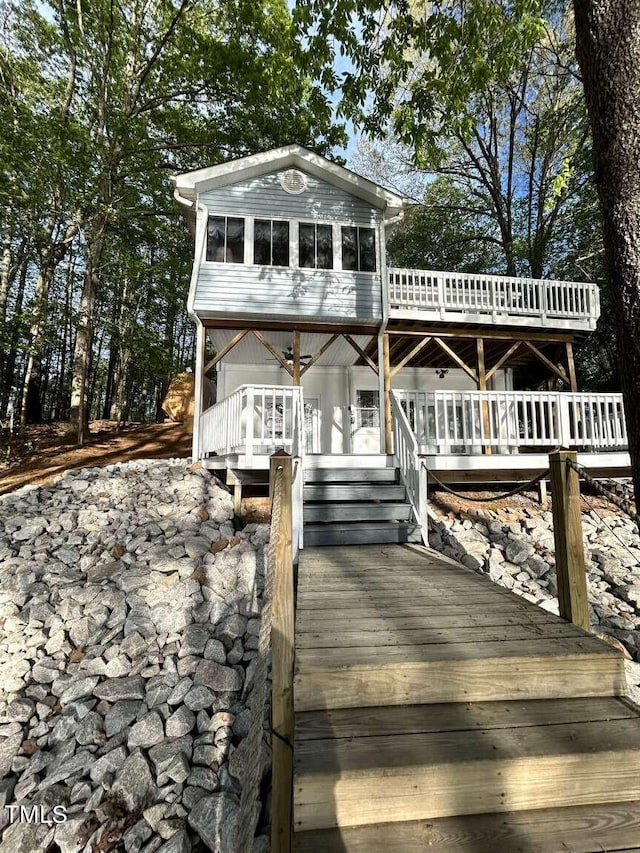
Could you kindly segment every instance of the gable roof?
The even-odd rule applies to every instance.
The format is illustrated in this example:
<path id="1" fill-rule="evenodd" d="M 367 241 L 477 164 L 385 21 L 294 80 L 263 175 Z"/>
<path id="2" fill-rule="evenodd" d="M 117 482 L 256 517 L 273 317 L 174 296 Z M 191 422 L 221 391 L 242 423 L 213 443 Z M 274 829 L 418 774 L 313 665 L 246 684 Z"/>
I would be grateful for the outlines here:
<path id="1" fill-rule="evenodd" d="M 367 202 L 373 207 L 384 211 L 385 218 L 390 218 L 400 213 L 405 205 L 404 199 L 399 195 L 299 145 L 291 145 L 233 160 L 217 165 L 173 176 L 176 197 L 184 202 L 195 202 L 198 194 L 216 188 L 248 180 L 279 169 L 298 168 L 343 190 Z"/>

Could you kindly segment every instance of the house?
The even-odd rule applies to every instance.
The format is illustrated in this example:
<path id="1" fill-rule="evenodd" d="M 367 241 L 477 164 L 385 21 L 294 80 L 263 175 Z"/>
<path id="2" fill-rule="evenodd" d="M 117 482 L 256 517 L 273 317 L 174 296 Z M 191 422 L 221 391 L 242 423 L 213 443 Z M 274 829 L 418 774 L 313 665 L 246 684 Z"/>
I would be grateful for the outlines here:
<path id="1" fill-rule="evenodd" d="M 546 467 L 547 452 L 561 446 L 580 449 L 583 465 L 615 475 L 629 467 L 622 395 L 578 393 L 573 349 L 595 326 L 600 310 L 596 284 L 387 267 L 385 232 L 404 212 L 404 198 L 300 146 L 293 145 L 175 176 L 175 197 L 183 205 L 196 239 L 188 308 L 197 326 L 196 395 L 192 456 L 210 468 L 224 470 L 238 497 L 243 483 L 266 477 L 270 454 L 282 447 L 301 461 L 296 497 L 307 543 L 401 541 L 418 536 L 425 517 L 426 471 L 445 481 L 522 479 Z M 517 381 L 535 363 L 548 375 L 547 391 L 518 391 Z M 216 403 L 205 400 L 205 375 L 215 379 Z"/>

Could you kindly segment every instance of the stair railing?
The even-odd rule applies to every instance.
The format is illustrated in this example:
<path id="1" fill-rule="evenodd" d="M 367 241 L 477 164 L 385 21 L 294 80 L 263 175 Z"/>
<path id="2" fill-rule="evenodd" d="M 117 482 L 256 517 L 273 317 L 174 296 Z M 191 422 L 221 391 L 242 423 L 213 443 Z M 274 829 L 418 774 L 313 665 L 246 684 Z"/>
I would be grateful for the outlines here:
<path id="1" fill-rule="evenodd" d="M 411 428 L 403 407 L 394 392 L 391 392 L 391 403 L 394 453 L 400 472 L 401 478 L 404 484 L 417 521 L 421 528 L 423 540 L 428 541 L 427 524 L 427 489 L 426 476 L 419 455 L 419 447 L 417 439 Z"/>
<path id="2" fill-rule="evenodd" d="M 303 546 L 303 514 L 304 508 L 303 504 L 304 482 L 303 467 L 306 444 L 306 438 L 304 408 L 304 397 L 302 387 L 296 387 L 294 391 L 294 412 L 292 436 L 293 477 L 292 490 L 293 561 L 298 563 L 298 555 Z"/>

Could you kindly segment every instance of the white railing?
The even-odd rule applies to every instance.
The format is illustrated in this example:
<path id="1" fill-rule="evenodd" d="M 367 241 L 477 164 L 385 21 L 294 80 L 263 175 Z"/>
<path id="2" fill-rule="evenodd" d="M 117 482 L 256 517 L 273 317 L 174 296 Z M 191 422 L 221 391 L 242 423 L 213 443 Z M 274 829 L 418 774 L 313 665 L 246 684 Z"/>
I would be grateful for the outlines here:
<path id="1" fill-rule="evenodd" d="M 401 476 L 417 520 L 423 531 L 423 539 L 427 534 L 427 507 L 426 478 L 422 470 L 422 463 L 419 457 L 419 446 L 400 401 L 392 391 L 391 401 L 394 455 L 397 461 Z"/>
<path id="2" fill-rule="evenodd" d="M 443 320 L 449 313 L 458 314 L 490 315 L 494 322 L 504 322 L 504 315 L 539 320 L 543 325 L 558 320 L 570 320 L 592 328 L 600 314 L 599 290 L 596 284 L 492 275 L 388 268 L 389 309 L 405 309 L 437 313 Z"/>
<path id="3" fill-rule="evenodd" d="M 302 415 L 302 389 L 298 387 L 263 385 L 243 385 L 223 400 L 207 409 L 201 416 L 200 443 L 200 457 L 212 454 L 222 455 L 243 452 L 249 465 L 254 454 L 269 454 L 278 448 L 283 448 L 295 456 L 300 456 L 304 440 L 304 427 Z"/>
<path id="4" fill-rule="evenodd" d="M 579 447 L 588 450 L 622 450 L 628 448 L 622 394 L 571 393 L 567 392 L 434 391 L 430 392 L 408 391 L 393 391 L 404 412 L 422 453 L 479 453 L 484 446 L 509 452 L 523 448 Z"/>

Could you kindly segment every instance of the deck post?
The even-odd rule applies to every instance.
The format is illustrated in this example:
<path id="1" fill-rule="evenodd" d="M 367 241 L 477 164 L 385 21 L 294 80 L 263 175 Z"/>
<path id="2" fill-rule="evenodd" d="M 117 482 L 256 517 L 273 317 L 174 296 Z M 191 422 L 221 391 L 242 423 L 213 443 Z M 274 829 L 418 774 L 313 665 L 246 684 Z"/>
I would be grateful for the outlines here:
<path id="1" fill-rule="evenodd" d="M 483 392 L 487 390 L 486 366 L 485 363 L 484 342 L 483 338 L 479 337 L 476 339 L 477 359 L 477 384 L 478 390 Z M 482 403 L 482 413 L 483 429 L 484 435 L 490 438 L 491 434 L 489 407 L 489 402 L 485 399 Z M 489 455 L 492 453 L 492 446 L 483 444 L 482 453 Z"/>
<path id="2" fill-rule="evenodd" d="M 293 365 L 293 373 L 292 382 L 294 386 L 298 387 L 301 383 L 301 371 L 300 348 L 300 331 L 295 329 L 292 333 Z"/>
<path id="3" fill-rule="evenodd" d="M 275 489 L 279 485 L 280 499 L 280 523 L 278 531 L 274 531 L 272 518 L 272 535 L 277 534 L 273 572 L 272 623 L 271 632 L 272 664 L 272 691 L 271 724 L 274 735 L 271 740 L 272 750 L 272 813 L 271 850 L 275 853 L 289 853 L 292 849 L 293 817 L 293 768 L 294 712 L 293 680 L 294 670 L 294 579 L 292 537 L 292 457 L 284 451 L 279 451 L 270 457 L 270 496 L 275 500 Z M 277 482 L 276 473 L 281 466 L 283 476 Z"/>
<path id="4" fill-rule="evenodd" d="M 573 346 L 572 342 L 568 341 L 565 343 L 566 349 L 566 354 L 568 371 L 569 383 L 571 392 L 578 392 Z"/>
<path id="5" fill-rule="evenodd" d="M 389 335 L 386 331 L 382 336 L 383 374 L 384 400 L 384 417 L 385 453 L 390 455 L 393 451 L 391 409 L 391 376 L 390 363 L 389 340 Z"/>
<path id="6" fill-rule="evenodd" d="M 560 616 L 589 631 L 589 616 L 580 502 L 580 489 L 578 473 L 569 463 L 578 461 L 576 452 L 560 450 L 549 455 L 557 580 L 559 605 Z"/>

